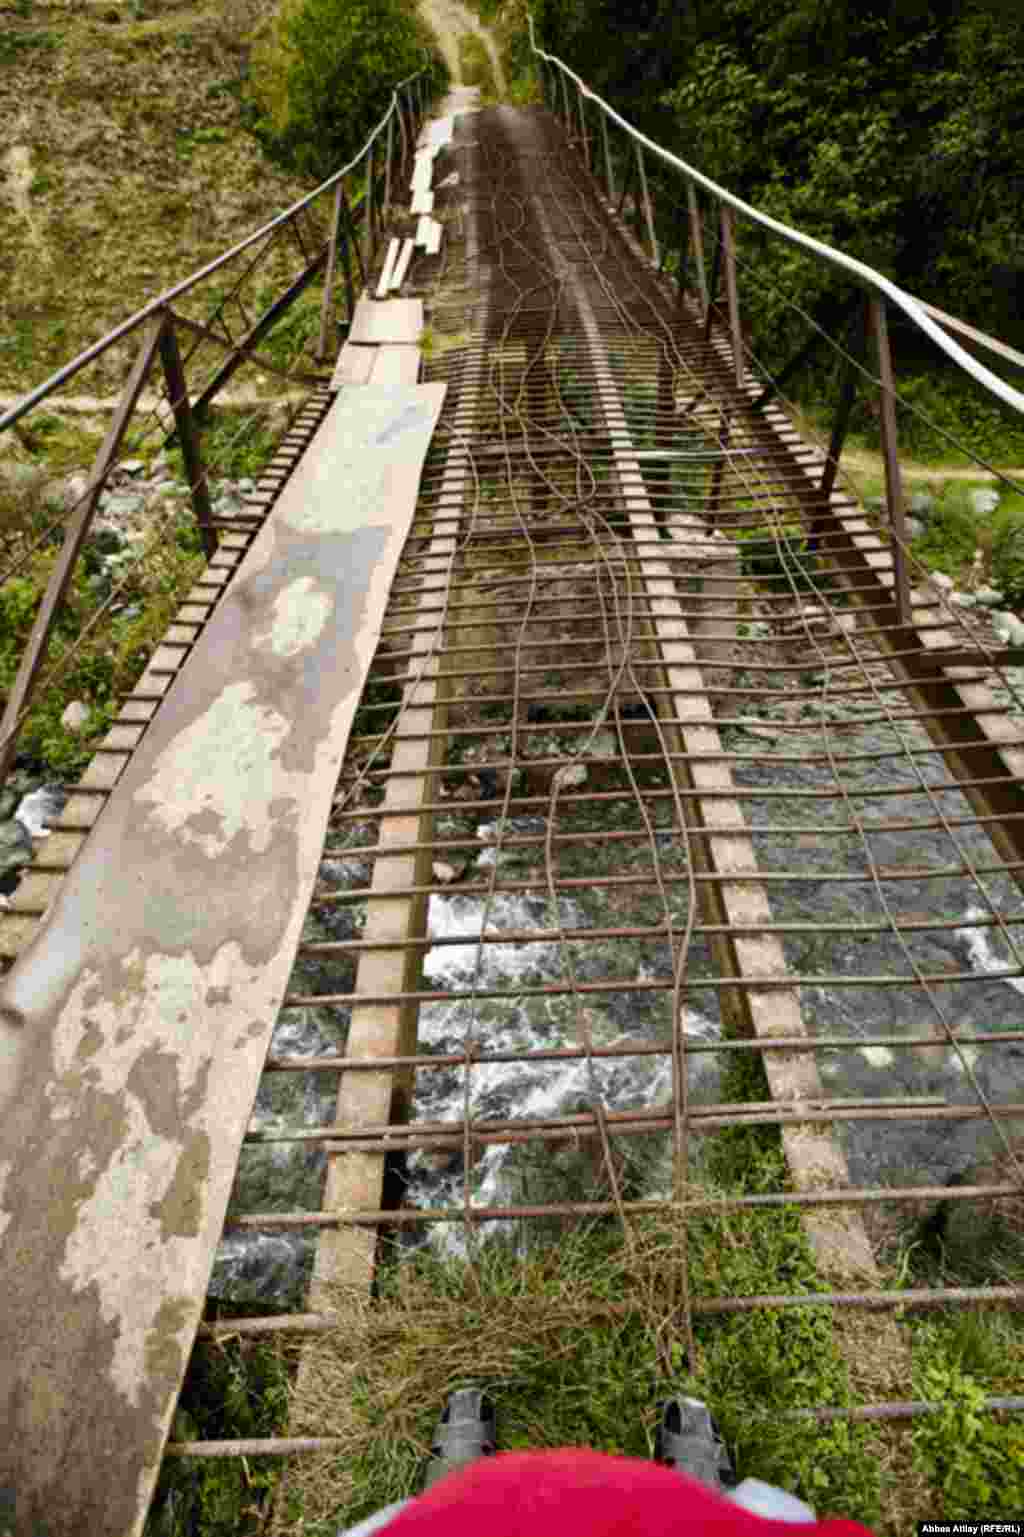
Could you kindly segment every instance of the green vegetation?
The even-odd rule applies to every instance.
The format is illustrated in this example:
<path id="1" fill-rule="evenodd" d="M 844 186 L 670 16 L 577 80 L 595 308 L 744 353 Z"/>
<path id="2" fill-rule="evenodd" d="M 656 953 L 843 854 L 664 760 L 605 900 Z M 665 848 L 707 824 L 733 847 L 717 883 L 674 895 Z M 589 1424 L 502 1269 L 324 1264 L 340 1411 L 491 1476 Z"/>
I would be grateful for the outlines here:
<path id="1" fill-rule="evenodd" d="M 171 1440 L 267 1437 L 285 1431 L 289 1372 L 285 1356 L 276 1346 L 230 1339 L 214 1344 L 200 1343 L 194 1351 L 173 1423 Z M 146 1537 L 253 1537 L 264 1530 L 269 1502 L 282 1470 L 281 1458 L 211 1460 L 195 1458 L 169 1458 L 164 1461 L 145 1530 Z"/>
<path id="2" fill-rule="evenodd" d="M 1000 487 L 1000 503 L 993 513 L 979 513 L 972 508 L 972 492 L 992 489 L 992 483 L 943 479 L 941 469 L 937 469 L 935 482 L 928 482 L 926 492 L 935 502 L 924 523 L 924 532 L 910 544 L 913 555 L 930 570 L 950 575 L 958 586 L 969 591 L 980 583 L 991 584 L 1005 595 L 1005 607 L 1014 608 L 1024 604 L 1024 497 Z M 880 517 L 884 508 L 883 483 L 875 477 L 862 480 L 861 488 L 870 517 Z M 915 489 L 922 489 L 919 481 L 904 488 L 910 512 Z M 979 552 L 982 560 L 974 564 Z"/>
<path id="3" fill-rule="evenodd" d="M 773 527 L 740 529 L 736 535 L 741 551 L 741 566 L 745 576 L 765 583 L 768 596 L 783 597 L 794 591 L 823 594 L 829 592 L 835 583 L 827 568 L 827 564 L 808 548 L 808 540 L 796 526 L 783 526 L 777 529 Z"/>
<path id="4" fill-rule="evenodd" d="M 964 443 L 979 457 L 1001 466 L 1024 464 L 1024 419 L 951 367 L 928 374 L 900 371 L 897 382 L 899 400 L 898 431 L 901 453 L 925 461 L 950 461 L 958 443 Z M 874 448 L 879 442 L 877 418 L 862 407 L 858 420 L 866 442 Z"/>
<path id="5" fill-rule="evenodd" d="M 753 1313 L 697 1322 L 698 1362 L 686 1362 L 680 1337 L 664 1331 L 684 1253 L 678 1220 L 634 1221 L 625 1243 L 616 1219 L 550 1235 L 520 1255 L 513 1236 L 483 1245 L 472 1266 L 423 1254 L 388 1271 L 377 1308 L 346 1311 L 344 1331 L 315 1345 L 317 1401 L 305 1411 L 351 1443 L 343 1454 L 302 1468 L 292 1485 L 289 1518 L 305 1517 L 303 1531 L 322 1534 L 416 1490 L 440 1403 L 451 1389 L 471 1379 L 485 1384 L 499 1404 L 501 1446 L 510 1449 L 578 1444 L 639 1458 L 651 1455 L 659 1399 L 674 1389 L 706 1397 L 736 1453 L 741 1473 L 771 1479 L 802 1494 L 819 1508 L 880 1523 L 880 1465 L 871 1428 L 781 1419 L 786 1410 L 817 1403 L 850 1402 L 849 1383 L 829 1315 L 819 1310 Z M 690 1283 L 704 1297 L 819 1286 L 797 1214 L 784 1211 L 690 1220 L 687 1249 Z M 760 1191 L 779 1188 L 782 1155 L 770 1134 L 731 1142 L 709 1175 L 717 1189 Z M 578 1157 L 574 1180 L 571 1155 L 558 1161 L 558 1198 L 594 1193 L 592 1160 Z"/>
<path id="6" fill-rule="evenodd" d="M 17 62 L 21 54 L 31 51 L 50 53 L 57 51 L 63 42 L 62 34 L 50 31 L 8 31 L 0 32 L 0 67 Z"/>
<path id="7" fill-rule="evenodd" d="M 1011 1345 L 1007 1359 L 1016 1360 L 1018 1372 L 1022 1363 L 1021 1343 L 1001 1323 L 969 1319 L 918 1326 L 915 1335 L 915 1355 L 918 1360 L 915 1389 L 924 1399 L 942 1404 L 941 1414 L 925 1419 L 914 1434 L 915 1452 L 932 1489 L 941 1492 L 944 1517 L 997 1519 L 1021 1508 L 1024 1497 L 1024 1430 L 1018 1417 L 1001 1420 L 982 1407 L 988 1388 L 964 1365 L 963 1326 L 968 1323 L 974 1336 L 974 1353 L 982 1355 L 982 1371 L 990 1375 L 994 1354 L 1003 1343 Z"/>
<path id="8" fill-rule="evenodd" d="M 253 89 L 261 115 L 256 129 L 268 151 L 285 166 L 320 180 L 359 151 L 368 132 L 387 110 L 394 84 L 428 64 L 435 87 L 444 84 L 444 65 L 415 9 L 397 0 L 296 0 L 285 6 L 261 39 L 253 54 Z"/>
<path id="9" fill-rule="evenodd" d="M 490 59 L 486 48 L 480 38 L 474 33 L 466 32 L 459 36 L 459 58 L 462 80 L 465 85 L 478 86 L 481 92 L 481 101 L 485 104 L 496 100 L 498 94 Z"/>
<path id="10" fill-rule="evenodd" d="M 54 626 L 42 676 L 55 672 L 53 682 L 38 689 L 19 737 L 18 754 L 59 779 L 74 779 L 83 769 L 119 710 L 119 696 L 132 688 L 202 564 L 194 527 L 183 517 L 170 540 L 157 541 L 137 567 L 127 558 L 123 574 L 102 558 L 111 554 L 101 537 L 90 540 L 78 564 Z M 58 518 L 54 533 L 0 589 L 0 704 L 11 687 L 40 602 L 59 550 L 61 517 L 37 484 L 19 492 L 0 491 L 0 558 L 5 568 Z M 84 730 L 73 732 L 61 725 L 61 715 L 72 700 L 81 700 L 91 711 Z M 120 586 L 110 618 L 83 637 L 86 626 L 116 585 Z"/>
<path id="11" fill-rule="evenodd" d="M 346 1310 L 344 1330 L 313 1345 L 317 1399 L 293 1431 L 315 1424 L 350 1443 L 341 1454 L 302 1465 L 292 1483 L 290 1521 L 302 1516 L 305 1533 L 325 1534 L 417 1489 L 433 1428 L 446 1393 L 470 1380 L 484 1383 L 499 1405 L 501 1445 L 509 1450 L 577 1445 L 641 1458 L 651 1455 L 659 1399 L 672 1389 L 705 1395 L 737 1453 L 741 1471 L 786 1483 L 822 1508 L 877 1522 L 879 1510 L 879 1462 L 872 1454 L 872 1430 L 781 1420 L 780 1411 L 816 1402 L 847 1402 L 847 1379 L 827 1315 L 758 1313 L 699 1328 L 700 1364 L 688 1372 L 678 1336 L 665 1338 L 664 1319 L 673 1302 L 668 1288 L 681 1263 L 680 1228 L 669 1220 L 636 1222 L 627 1246 L 613 1223 L 576 1230 L 522 1256 L 500 1240 L 484 1245 L 473 1267 L 424 1255 L 394 1270 L 373 1311 Z M 690 1224 L 690 1267 L 700 1273 L 703 1296 L 761 1289 L 766 1276 L 814 1284 L 815 1278 L 796 1216 Z"/>
<path id="12" fill-rule="evenodd" d="M 119 698 L 133 687 L 204 562 L 200 536 L 189 506 L 182 504 L 163 535 L 124 545 L 117 535 L 100 532 L 87 539 L 55 623 L 41 678 L 55 673 L 52 683 L 38 688 L 19 738 L 18 755 L 43 773 L 72 780 L 81 772 L 119 710 Z M 0 571 L 13 571 L 0 587 L 0 709 L 10 688 L 61 545 L 65 516 L 52 475 L 89 464 L 100 439 L 60 418 L 40 412 L 31 417 L 22 435 L 36 462 L 0 478 Z M 279 436 L 279 423 L 259 413 L 217 408 L 211 411 L 202 439 L 202 455 L 211 479 L 253 477 L 263 469 Z M 72 732 L 61 724 L 61 714 L 74 699 L 84 702 L 91 712 L 83 730 Z M 186 479 L 181 454 L 173 439 L 168 447 L 168 466 L 180 481 Z M 152 452 L 152 445 L 128 440 L 126 452 Z M 107 614 L 90 630 L 91 620 L 109 599 Z M 150 507 L 150 522 L 161 509 Z"/>
<path id="13" fill-rule="evenodd" d="M 542 46 L 562 57 L 636 125 L 765 212 L 876 266 L 907 289 L 1019 346 L 1024 342 L 1019 302 L 1024 83 L 1015 64 L 1024 46 L 1024 11 L 1001 0 L 969 0 L 952 7 L 925 0 L 894 7 L 886 1 L 692 0 L 682 7 L 669 0 L 539 0 L 533 9 Z M 898 387 L 908 405 L 899 422 L 905 452 L 950 459 L 949 433 L 986 458 L 1013 463 L 1024 443 L 1020 420 L 944 361 L 936 348 L 894 315 L 892 328 Z M 834 334 L 839 307 L 852 295 L 831 270 L 739 220 L 736 239 L 741 305 L 755 353 L 771 371 L 791 356 L 807 328 L 794 305 Z M 650 173 L 665 246 L 678 241 L 681 188 L 678 177 L 654 167 Z M 787 390 L 799 402 L 820 402 L 834 391 L 828 349 Z M 482 12 L 518 18 L 521 0 L 480 0 Z M 869 407 L 859 407 L 855 425 L 877 443 L 877 422 Z M 709 261 L 714 235 L 710 218 L 705 231 Z"/>

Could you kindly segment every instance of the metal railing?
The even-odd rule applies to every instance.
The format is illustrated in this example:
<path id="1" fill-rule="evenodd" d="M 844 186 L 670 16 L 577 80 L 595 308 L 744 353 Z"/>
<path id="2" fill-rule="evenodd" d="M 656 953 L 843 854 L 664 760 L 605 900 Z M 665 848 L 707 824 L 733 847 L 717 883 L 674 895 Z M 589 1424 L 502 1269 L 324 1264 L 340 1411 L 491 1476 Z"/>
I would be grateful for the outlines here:
<path id="1" fill-rule="evenodd" d="M 854 321 L 849 351 L 796 304 L 790 308 L 812 327 L 809 338 L 767 384 L 755 403 L 762 408 L 821 347 L 831 346 L 841 361 L 842 376 L 821 491 L 826 500 L 832 492 L 859 385 L 864 382 L 875 388 L 892 547 L 896 603 L 901 623 L 910 623 L 910 585 L 906 556 L 907 533 L 897 437 L 897 393 L 889 338 L 890 318 L 893 311 L 917 329 L 949 361 L 1001 403 L 1024 415 L 1024 394 L 965 350 L 948 332 L 952 331 L 1016 368 L 1024 369 L 1024 356 L 999 341 L 911 295 L 875 268 L 758 210 L 638 130 L 586 84 L 566 63 L 538 47 L 533 19 L 528 15 L 531 48 L 537 61 L 543 99 L 560 118 L 594 180 L 621 217 L 630 198 L 652 266 L 665 272 L 669 253 L 659 236 L 645 154 L 684 179 L 686 204 L 685 233 L 679 238 L 677 273 L 682 300 L 690 279 L 704 319 L 707 342 L 716 318 L 727 328 L 737 388 L 746 389 L 750 370 L 765 374 L 744 332 L 741 316 L 737 235 L 740 221 L 833 269 L 839 280 L 854 287 L 859 302 L 843 306 L 843 320 Z M 628 145 L 618 178 L 609 127 L 619 130 Z M 593 134 L 587 115 L 587 103 L 598 109 L 599 127 Z M 989 473 L 993 468 L 977 455 L 970 456 Z M 1017 491 L 1023 489 L 1005 476 L 998 476 Z M 705 194 L 709 206 L 702 209 L 698 193 Z M 724 278 L 724 307 L 717 289 Z"/>
<path id="2" fill-rule="evenodd" d="M 33 442 L 35 421 L 45 421 L 41 410 L 72 380 L 102 398 L 112 380 L 125 380 L 106 432 L 87 475 L 61 507 L 50 506 L 21 533 L 0 543 L 0 590 L 60 544 L 0 722 L 0 784 L 12 766 L 19 737 L 40 684 L 54 682 L 74 660 L 79 645 L 110 617 L 155 543 L 167 538 L 175 509 L 166 498 L 162 509 L 147 509 L 147 537 L 118 572 L 118 580 L 45 678 L 43 672 L 54 632 L 110 479 L 121 461 L 177 438 L 191 508 L 207 560 L 214 556 L 221 532 L 251 530 L 258 521 L 258 508 L 219 516 L 212 492 L 214 475 L 232 464 L 232 449 L 284 390 L 322 382 L 309 366 L 323 363 L 331 350 L 332 319 L 342 301 L 346 325 L 351 322 L 358 291 L 366 280 L 402 173 L 411 169 L 418 131 L 432 96 L 428 66 L 395 85 L 390 104 L 357 155 L 313 191 L 197 271 L 165 290 L 0 414 L 0 430 Z M 209 409 L 247 373 L 248 393 L 239 397 L 251 411 L 225 445 L 203 440 Z M 296 303 L 319 283 L 319 305 L 296 315 Z"/>

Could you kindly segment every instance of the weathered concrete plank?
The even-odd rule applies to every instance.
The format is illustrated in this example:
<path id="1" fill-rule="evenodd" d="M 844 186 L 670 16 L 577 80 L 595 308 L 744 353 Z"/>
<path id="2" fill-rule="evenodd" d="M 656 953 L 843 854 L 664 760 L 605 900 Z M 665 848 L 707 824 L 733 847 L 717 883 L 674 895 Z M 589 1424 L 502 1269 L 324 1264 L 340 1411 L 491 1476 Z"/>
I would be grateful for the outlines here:
<path id="1" fill-rule="evenodd" d="M 386 299 L 401 246 L 401 241 L 397 236 L 390 240 L 387 254 L 376 292 L 376 298 L 381 299 Z"/>
<path id="2" fill-rule="evenodd" d="M 423 302 L 419 299 L 391 299 L 381 302 L 369 299 L 364 295 L 358 300 L 348 340 L 352 343 L 366 345 L 399 344 L 417 344 L 423 331 L 424 321 Z"/>
<path id="3" fill-rule="evenodd" d="M 417 382 L 421 354 L 419 348 L 403 345 L 381 346 L 376 351 L 376 357 L 371 378 L 372 385 L 376 388 L 390 387 L 396 385 L 408 386 Z"/>
<path id="4" fill-rule="evenodd" d="M 346 387 L 365 385 L 369 382 L 375 358 L 374 349 L 346 342 L 341 349 L 329 387 L 333 392 Z"/>
<path id="5" fill-rule="evenodd" d="M 245 1129 L 315 878 L 336 779 L 445 389 L 438 384 L 409 389 L 363 389 L 339 396 L 133 757 L 38 933 L 0 988 L 0 1487 L 17 1495 L 16 1534 L 121 1537 L 140 1531 L 201 1310 Z"/>
<path id="6" fill-rule="evenodd" d="M 414 241 L 408 237 L 403 244 L 402 251 L 394 272 L 391 285 L 392 291 L 400 290 L 405 280 L 412 258 L 414 250 Z"/>

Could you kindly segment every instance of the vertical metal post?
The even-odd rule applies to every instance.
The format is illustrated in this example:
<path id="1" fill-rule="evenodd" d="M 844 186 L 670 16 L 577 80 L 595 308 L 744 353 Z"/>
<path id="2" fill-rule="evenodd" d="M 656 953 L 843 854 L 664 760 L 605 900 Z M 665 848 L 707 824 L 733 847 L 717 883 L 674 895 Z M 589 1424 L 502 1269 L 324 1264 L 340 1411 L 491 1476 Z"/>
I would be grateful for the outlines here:
<path id="1" fill-rule="evenodd" d="M 660 266 L 660 259 L 659 248 L 654 223 L 652 208 L 641 145 L 637 142 L 636 149 L 636 155 L 643 205 L 651 248 L 652 263 L 656 267 Z"/>
<path id="2" fill-rule="evenodd" d="M 590 149 L 582 86 L 578 84 L 577 88 L 578 110 L 579 116 L 583 159 L 589 171 L 591 162 Z"/>
<path id="3" fill-rule="evenodd" d="M 343 241 L 342 250 L 345 263 L 350 311 L 349 320 L 354 313 L 354 292 L 351 279 L 349 239 L 351 243 L 351 252 L 354 252 L 359 271 L 361 282 L 365 285 L 368 275 L 363 260 L 363 256 L 352 212 L 346 194 L 342 191 L 342 207 L 344 219 L 344 225 L 349 238 Z"/>
<path id="4" fill-rule="evenodd" d="M 607 121 L 607 115 L 602 107 L 600 112 L 602 131 L 607 196 L 609 203 L 614 204 L 615 200 L 615 186 L 613 169 L 610 151 Z"/>
<path id="5" fill-rule="evenodd" d="M 327 355 L 327 341 L 331 315 L 333 308 L 333 292 L 337 261 L 337 253 L 342 221 L 342 183 L 340 178 L 335 188 L 335 192 L 328 248 L 328 257 L 321 302 L 320 327 L 316 353 L 316 361 L 323 362 Z"/>
<path id="6" fill-rule="evenodd" d="M 720 237 L 715 243 L 712 258 L 712 266 L 708 289 L 707 307 L 705 312 L 704 339 L 705 343 L 709 341 L 714 315 L 713 306 L 717 298 L 719 282 L 722 249 Z"/>
<path id="7" fill-rule="evenodd" d="M 867 321 L 875 355 L 879 382 L 879 414 L 882 452 L 885 469 L 887 503 L 893 538 L 892 544 L 894 585 L 894 596 L 900 624 L 908 626 L 911 622 L 910 588 L 905 556 L 906 533 L 901 475 L 899 467 L 893 369 L 888 334 L 885 299 L 870 293 L 868 300 Z"/>
<path id="8" fill-rule="evenodd" d="M 560 78 L 562 87 L 563 107 L 563 113 L 565 132 L 567 137 L 571 137 L 571 118 L 567 85 L 566 78 L 564 73 L 560 73 Z"/>
<path id="9" fill-rule="evenodd" d="M 391 187 L 391 163 L 393 147 L 393 114 L 388 118 L 387 135 L 387 144 L 385 164 L 385 181 L 381 223 L 386 227 L 389 218 Z"/>
<path id="10" fill-rule="evenodd" d="M 183 366 L 170 313 L 160 333 L 159 347 L 168 396 L 174 416 L 194 514 L 200 530 L 205 555 L 209 561 L 216 552 L 218 541 L 212 522 L 212 513 L 206 476 L 201 457 L 199 436 L 191 408 Z"/>
<path id="11" fill-rule="evenodd" d="M 150 323 L 115 414 L 93 464 L 87 492 L 69 520 L 60 553 L 54 566 L 7 701 L 0 727 L 0 784 L 4 781 L 14 759 L 20 720 L 32 696 L 56 615 L 62 603 L 82 545 L 90 529 L 106 480 L 159 347 L 166 318 L 162 313 Z"/>
<path id="12" fill-rule="evenodd" d="M 375 248 L 373 183 L 374 179 L 374 147 L 371 142 L 367 154 L 367 162 L 365 196 L 365 248 L 364 281 L 367 281 L 372 268 Z"/>
<path id="13" fill-rule="evenodd" d="M 833 426 L 826 465 L 823 473 L 819 494 L 823 502 L 828 502 L 834 488 L 840 459 L 856 395 L 858 369 L 851 358 L 844 362 L 840 388 L 840 397 Z"/>
<path id="14" fill-rule="evenodd" d="M 634 160 L 627 155 L 623 184 L 620 194 L 616 211 L 618 217 L 623 217 L 628 194 L 631 188 L 634 171 Z"/>
<path id="15" fill-rule="evenodd" d="M 400 134 L 401 147 L 399 165 L 399 181 L 403 180 L 408 162 L 408 155 L 407 138 L 402 101 L 402 91 L 398 91 L 395 98 Z"/>
<path id="16" fill-rule="evenodd" d="M 696 195 L 696 191 L 692 181 L 687 178 L 687 197 L 689 214 L 690 234 L 703 313 L 707 315 L 709 311 L 709 294 L 704 257 L 702 223 Z"/>
<path id="17" fill-rule="evenodd" d="M 728 312 L 734 360 L 736 386 L 742 390 L 744 382 L 744 364 L 735 263 L 735 235 L 732 210 L 723 203 L 721 209 L 721 238 L 724 257 Z"/>
<path id="18" fill-rule="evenodd" d="M 812 517 L 808 541 L 808 549 L 813 552 L 818 548 L 821 530 L 829 515 L 828 505 L 835 483 L 842 451 L 856 395 L 858 370 L 854 358 L 847 358 L 844 363 L 840 387 L 840 395 L 831 435 L 827 459 L 817 497 L 822 504 L 820 513 Z"/>
<path id="19" fill-rule="evenodd" d="M 685 304 L 689 271 L 689 243 L 685 217 L 680 217 L 679 205 L 677 205 L 676 214 L 676 227 L 678 238 L 677 250 L 678 254 L 678 265 L 676 274 L 677 294 L 677 307 L 680 312 L 685 308 Z"/>

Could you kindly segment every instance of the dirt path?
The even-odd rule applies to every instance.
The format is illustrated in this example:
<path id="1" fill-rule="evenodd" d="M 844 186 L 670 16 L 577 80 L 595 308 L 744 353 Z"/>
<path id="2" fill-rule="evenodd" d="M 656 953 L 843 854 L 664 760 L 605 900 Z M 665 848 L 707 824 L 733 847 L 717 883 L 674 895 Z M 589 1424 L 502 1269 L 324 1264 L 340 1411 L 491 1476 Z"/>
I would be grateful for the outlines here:
<path id="1" fill-rule="evenodd" d="M 991 472 L 978 468 L 937 464 L 920 464 L 901 460 L 900 467 L 902 477 L 907 480 L 950 481 L 994 481 L 997 477 Z M 881 456 L 870 451 L 858 449 L 844 449 L 842 456 L 842 467 L 860 475 L 868 475 L 884 480 L 884 469 Z M 1024 468 L 1001 468 L 1001 473 L 1008 478 L 1016 480 L 1024 479 Z"/>
<path id="2" fill-rule="evenodd" d="M 422 14 L 435 33 L 448 65 L 453 85 L 463 83 L 459 55 L 459 38 L 467 32 L 477 35 L 487 51 L 498 95 L 503 98 L 507 95 L 507 84 L 498 48 L 491 33 L 468 8 L 457 0 L 420 0 Z"/>

